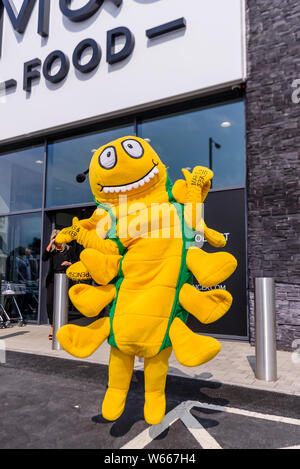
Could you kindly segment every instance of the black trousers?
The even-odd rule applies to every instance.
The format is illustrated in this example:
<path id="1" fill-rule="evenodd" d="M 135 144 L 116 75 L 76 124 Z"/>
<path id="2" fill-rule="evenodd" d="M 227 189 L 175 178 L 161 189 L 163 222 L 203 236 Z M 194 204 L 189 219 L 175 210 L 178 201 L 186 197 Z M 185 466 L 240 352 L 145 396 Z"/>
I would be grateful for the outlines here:
<path id="1" fill-rule="evenodd" d="M 47 287 L 47 312 L 50 325 L 53 326 L 53 306 L 54 288 L 54 282 L 51 282 Z"/>

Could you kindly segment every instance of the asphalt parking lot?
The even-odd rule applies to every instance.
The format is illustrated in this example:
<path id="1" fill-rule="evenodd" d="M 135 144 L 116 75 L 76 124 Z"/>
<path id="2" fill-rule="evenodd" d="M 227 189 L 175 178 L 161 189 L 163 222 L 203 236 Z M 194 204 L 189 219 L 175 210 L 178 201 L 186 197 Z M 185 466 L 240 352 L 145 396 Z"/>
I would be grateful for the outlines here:
<path id="1" fill-rule="evenodd" d="M 115 422 L 106 422 L 101 415 L 101 405 L 107 386 L 107 366 L 85 362 L 12 352 L 7 352 L 6 363 L 0 365 L 0 423 L 0 445 L 1 449 L 57 448 L 108 449 L 113 450 L 124 449 L 169 450 L 230 449 L 283 448 L 300 447 L 300 397 L 233 386 L 208 381 L 168 376 L 166 391 L 167 399 L 167 410 L 165 418 L 161 425 L 150 427 L 143 419 L 143 372 L 135 371 L 124 414 Z"/>

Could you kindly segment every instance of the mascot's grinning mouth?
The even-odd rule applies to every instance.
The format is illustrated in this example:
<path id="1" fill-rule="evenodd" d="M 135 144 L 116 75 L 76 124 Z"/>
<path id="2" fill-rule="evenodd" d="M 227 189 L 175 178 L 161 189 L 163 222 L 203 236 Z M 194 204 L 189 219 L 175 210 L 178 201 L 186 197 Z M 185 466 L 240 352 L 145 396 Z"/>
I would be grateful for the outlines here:
<path id="1" fill-rule="evenodd" d="M 124 193 L 133 189 L 135 189 L 139 187 L 143 187 L 145 184 L 149 183 L 151 179 L 152 179 L 159 173 L 159 169 L 158 169 L 156 164 L 154 162 L 154 166 L 145 176 L 138 180 L 134 182 L 125 185 L 115 186 L 103 186 L 101 192 L 103 189 L 104 193 L 120 193 L 120 192 Z"/>

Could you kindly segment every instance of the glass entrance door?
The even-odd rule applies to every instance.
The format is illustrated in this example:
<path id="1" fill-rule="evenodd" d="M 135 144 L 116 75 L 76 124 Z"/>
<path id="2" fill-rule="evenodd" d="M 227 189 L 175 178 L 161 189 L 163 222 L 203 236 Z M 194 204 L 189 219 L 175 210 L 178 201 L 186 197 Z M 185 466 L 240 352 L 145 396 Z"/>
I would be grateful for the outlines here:
<path id="1" fill-rule="evenodd" d="M 44 245 L 47 246 L 50 240 L 51 233 L 54 228 L 59 230 L 72 225 L 72 221 L 74 217 L 78 217 L 79 220 L 89 218 L 95 210 L 95 206 L 86 206 L 88 207 L 83 207 L 68 209 L 64 209 L 56 211 L 47 211 L 44 230 L 45 232 Z M 80 320 L 80 323 L 88 323 L 89 321 L 84 318 L 81 313 L 80 314 L 69 300 L 69 322 L 72 322 Z M 74 241 L 69 244 L 73 251 L 75 263 L 80 259 L 80 254 L 83 249 L 84 248 Z M 47 276 L 48 265 L 43 265 L 43 278 Z M 43 322 L 46 322 L 46 316 L 44 313 Z M 45 289 L 43 297 L 46 297 L 46 289 Z M 70 281 L 70 287 L 74 284 Z"/>
<path id="2" fill-rule="evenodd" d="M 1 279 L 0 290 L 0 301 L 2 313 L 6 311 L 7 315 L 13 320 L 22 318 L 26 321 L 36 321 L 38 316 L 39 292 L 40 241 L 41 225 L 41 213 L 26 214 L 0 217 L 0 275 Z"/>

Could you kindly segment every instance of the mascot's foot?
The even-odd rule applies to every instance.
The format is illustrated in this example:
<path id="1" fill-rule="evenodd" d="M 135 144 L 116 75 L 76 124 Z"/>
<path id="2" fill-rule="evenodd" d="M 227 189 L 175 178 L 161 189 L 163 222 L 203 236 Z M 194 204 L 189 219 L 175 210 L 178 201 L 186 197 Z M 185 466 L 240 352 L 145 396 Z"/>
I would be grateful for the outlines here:
<path id="1" fill-rule="evenodd" d="M 222 282 L 232 275 L 237 266 L 237 262 L 233 255 L 226 252 L 208 253 L 198 248 L 190 248 L 188 251 L 186 260 L 188 269 L 192 272 L 197 279 L 200 285 L 207 287 L 215 286 Z"/>
<path id="2" fill-rule="evenodd" d="M 221 344 L 215 339 L 211 337 L 203 336 L 196 334 L 189 329 L 179 318 L 175 318 L 170 328 L 170 332 L 169 333 L 176 358 L 183 366 L 193 367 L 201 365 L 213 359 L 219 352 L 221 348 Z"/>
<path id="3" fill-rule="evenodd" d="M 102 415 L 106 420 L 113 421 L 118 419 L 122 414 L 124 410 L 128 391 L 124 390 L 109 388 L 106 393 L 102 406 Z"/>
<path id="4" fill-rule="evenodd" d="M 86 284 L 76 284 L 70 288 L 69 292 L 69 296 L 73 304 L 84 316 L 89 317 L 95 317 L 114 299 L 116 294 L 116 290 L 115 286 L 111 284 L 111 285 L 96 287 Z"/>
<path id="5" fill-rule="evenodd" d="M 72 355 L 78 358 L 85 358 L 91 355 L 104 341 L 109 336 L 110 330 L 110 321 L 108 317 L 100 319 L 85 327 L 78 326 L 71 324 L 66 325 L 59 329 L 56 336 L 63 349 Z"/>
<path id="6" fill-rule="evenodd" d="M 165 393 L 157 392 L 145 392 L 145 396 L 144 417 L 146 422 L 151 425 L 156 425 L 160 423 L 163 419 L 165 415 L 166 407 L 166 402 Z"/>
<path id="7" fill-rule="evenodd" d="M 196 288 L 189 284 L 184 284 L 180 290 L 179 301 L 183 308 L 196 317 L 201 323 L 208 324 L 216 321 L 224 315 L 229 309 L 232 303 L 232 296 L 228 291 L 220 289 L 203 292 L 198 291 Z"/>

